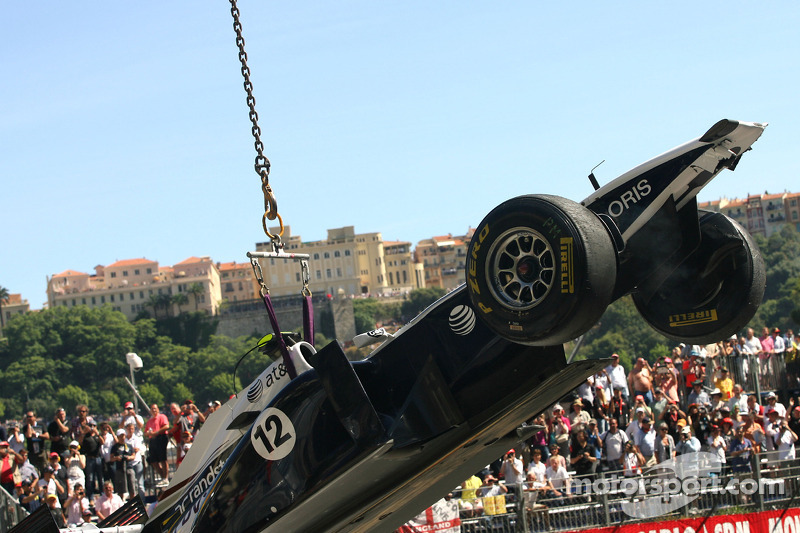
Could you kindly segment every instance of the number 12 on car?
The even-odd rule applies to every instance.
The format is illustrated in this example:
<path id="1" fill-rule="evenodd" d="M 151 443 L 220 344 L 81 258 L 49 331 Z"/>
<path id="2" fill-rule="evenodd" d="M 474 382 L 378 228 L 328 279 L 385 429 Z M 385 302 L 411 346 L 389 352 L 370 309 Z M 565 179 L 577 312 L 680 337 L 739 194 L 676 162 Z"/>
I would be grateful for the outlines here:
<path id="1" fill-rule="evenodd" d="M 270 407 L 263 411 L 254 424 L 251 434 L 251 441 L 254 448 L 261 456 L 268 460 L 278 460 L 284 458 L 293 450 L 296 440 L 296 432 L 291 421 L 283 411 Z"/>

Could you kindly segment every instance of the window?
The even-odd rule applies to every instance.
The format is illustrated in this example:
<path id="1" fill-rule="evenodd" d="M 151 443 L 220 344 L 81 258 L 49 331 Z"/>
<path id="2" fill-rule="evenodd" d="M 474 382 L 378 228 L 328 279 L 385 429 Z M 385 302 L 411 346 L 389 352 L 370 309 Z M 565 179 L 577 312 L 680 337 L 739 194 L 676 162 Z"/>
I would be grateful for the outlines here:
<path id="1" fill-rule="evenodd" d="M 296 282 L 300 282 L 301 280 L 301 276 L 299 272 L 297 272 L 296 275 Z"/>
<path id="2" fill-rule="evenodd" d="M 109 297 L 113 303 L 114 300 L 114 296 L 113 294 Z"/>
<path id="3" fill-rule="evenodd" d="M 139 274 L 140 276 L 140 271 L 139 269 L 135 269 L 134 271 L 134 275 L 138 276 Z"/>
<path id="4" fill-rule="evenodd" d="M 123 277 L 127 277 L 128 275 L 128 271 L 124 270 L 122 273 Z"/>
<path id="5" fill-rule="evenodd" d="M 403 283 L 406 283 L 407 281 L 407 271 L 403 270 L 405 271 L 402 271 L 403 276 Z"/>
<path id="6" fill-rule="evenodd" d="M 116 272 L 111 272 L 110 275 L 111 278 L 115 278 L 116 276 Z"/>
<path id="7" fill-rule="evenodd" d="M 334 250 L 334 257 L 340 257 L 340 253 L 337 249 L 335 252 Z"/>
<path id="8" fill-rule="evenodd" d="M 140 291 L 140 299 L 144 299 L 145 295 L 144 297 L 144 291 Z"/>
<path id="9" fill-rule="evenodd" d="M 147 268 L 146 271 L 147 274 L 152 274 L 152 270 L 151 268 Z"/>
<path id="10" fill-rule="evenodd" d="M 86 302 L 86 298 L 82 298 L 81 301 L 82 305 L 86 305 L 87 301 Z"/>
<path id="11" fill-rule="evenodd" d="M 330 258 L 330 256 L 329 252 L 324 252 L 324 256 L 322 256 L 326 259 Z"/>
<path id="12" fill-rule="evenodd" d="M 392 285 L 394 284 L 393 277 L 393 273 L 391 272 L 388 273 L 389 280 L 389 284 Z"/>
<path id="13" fill-rule="evenodd" d="M 319 257 L 319 253 L 314 253 L 313 255 L 313 259 L 317 260 L 321 257 Z"/>
<path id="14" fill-rule="evenodd" d="M 321 279 L 322 275 L 321 277 L 321 272 L 320 270 L 316 270 L 316 279 Z"/>
<path id="15" fill-rule="evenodd" d="M 233 292 L 234 288 L 233 287 L 233 283 L 226 283 L 225 286 L 225 292 Z"/>
<path id="16" fill-rule="evenodd" d="M 103 295 L 101 295 L 101 304 L 105 303 L 105 296 Z"/>
<path id="17" fill-rule="evenodd" d="M 124 294 L 122 293 L 120 293 L 119 298 L 120 301 L 124 301 Z"/>
<path id="18" fill-rule="evenodd" d="M 340 267 L 337 267 L 336 270 L 336 276 L 338 277 L 342 277 L 342 271 Z"/>
<path id="19" fill-rule="evenodd" d="M 346 251 L 345 249 L 344 255 L 346 256 L 350 256 L 351 254 L 350 250 L 348 248 Z"/>
<path id="20" fill-rule="evenodd" d="M 331 278 L 331 269 L 329 268 L 327 269 L 326 270 L 326 276 L 327 278 Z"/>
<path id="21" fill-rule="evenodd" d="M 76 299 L 72 299 L 72 306 L 74 307 L 76 304 Z"/>

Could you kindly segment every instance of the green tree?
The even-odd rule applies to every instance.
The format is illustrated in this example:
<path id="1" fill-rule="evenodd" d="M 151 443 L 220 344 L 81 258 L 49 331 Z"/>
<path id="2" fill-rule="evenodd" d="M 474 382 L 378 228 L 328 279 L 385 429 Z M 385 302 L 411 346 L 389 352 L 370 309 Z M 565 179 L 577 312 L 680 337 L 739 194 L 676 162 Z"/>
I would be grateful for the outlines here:
<path id="1" fill-rule="evenodd" d="M 195 282 L 190 285 L 187 289 L 187 292 L 193 295 L 195 306 L 195 310 L 198 311 L 199 309 L 199 297 L 205 292 L 201 283 Z"/>
<path id="2" fill-rule="evenodd" d="M 181 306 L 187 304 L 189 300 L 185 293 L 180 292 L 172 296 L 171 304 L 177 305 L 179 316 L 182 312 Z"/>
<path id="3" fill-rule="evenodd" d="M 8 302 L 10 296 L 10 292 L 4 287 L 0 286 L 0 333 L 4 328 L 3 306 Z"/>
<path id="4" fill-rule="evenodd" d="M 161 301 L 158 296 L 160 295 L 152 294 L 144 305 L 153 309 L 153 315 L 154 319 L 158 320 L 158 310 L 161 305 Z"/>
<path id="5" fill-rule="evenodd" d="M 446 294 L 445 289 L 438 287 L 429 287 L 431 288 L 416 289 L 411 291 L 408 296 L 408 299 L 403 302 L 401 306 L 401 311 L 404 321 L 408 321 L 418 314 L 431 304 Z"/>

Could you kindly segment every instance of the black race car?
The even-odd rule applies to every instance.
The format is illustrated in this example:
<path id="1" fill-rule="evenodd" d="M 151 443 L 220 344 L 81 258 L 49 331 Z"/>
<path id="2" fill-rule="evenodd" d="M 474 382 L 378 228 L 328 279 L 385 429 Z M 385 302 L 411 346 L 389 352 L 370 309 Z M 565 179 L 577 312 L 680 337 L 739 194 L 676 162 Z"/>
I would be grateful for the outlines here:
<path id="1" fill-rule="evenodd" d="M 613 300 L 630 293 L 644 319 L 661 334 L 689 343 L 702 343 L 730 336 L 749 321 L 762 299 L 765 281 L 764 266 L 756 245 L 741 227 L 723 214 L 698 210 L 695 198 L 700 189 L 722 169 L 734 169 L 742 156 L 759 137 L 766 125 L 722 120 L 699 138 L 646 162 L 600 188 L 580 203 L 554 196 L 534 195 L 510 199 L 492 210 L 478 226 L 468 248 L 465 284 L 442 298 L 378 346 L 364 361 L 349 362 L 337 341 L 317 351 L 306 342 L 295 342 L 289 352 L 298 375 L 292 379 L 280 357 L 248 387 L 211 415 L 143 529 L 145 533 L 178 532 L 391 532 L 538 429 L 524 424 L 570 391 L 608 362 L 595 360 L 566 364 L 563 344 L 589 330 Z"/>

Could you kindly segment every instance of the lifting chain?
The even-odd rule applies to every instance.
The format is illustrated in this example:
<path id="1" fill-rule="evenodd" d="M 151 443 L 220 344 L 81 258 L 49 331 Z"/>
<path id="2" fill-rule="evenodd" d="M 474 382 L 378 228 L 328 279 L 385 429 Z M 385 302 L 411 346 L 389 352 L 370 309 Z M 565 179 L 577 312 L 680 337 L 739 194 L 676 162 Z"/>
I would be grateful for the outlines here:
<path id="1" fill-rule="evenodd" d="M 264 148 L 261 139 L 261 130 L 258 124 L 258 115 L 255 108 L 255 99 L 253 95 L 253 87 L 250 78 L 250 70 L 247 64 L 247 55 L 244 48 L 245 44 L 242 34 L 242 28 L 240 20 L 240 14 L 235 0 L 230 0 L 233 25 L 236 35 L 236 42 L 239 52 L 239 58 L 241 65 L 241 70 L 244 80 L 244 88 L 246 92 L 249 111 L 249 117 L 252 124 L 252 132 L 256 152 L 255 163 L 255 170 L 261 180 L 264 199 L 264 213 L 262 217 L 262 226 L 265 233 L 272 241 L 273 246 L 277 251 L 281 246 L 281 237 L 284 232 L 284 223 L 278 212 L 278 206 L 273 191 L 269 184 L 270 161 L 263 153 Z M 279 231 L 275 234 L 271 233 L 267 226 L 267 220 L 275 220 L 279 220 Z"/>

